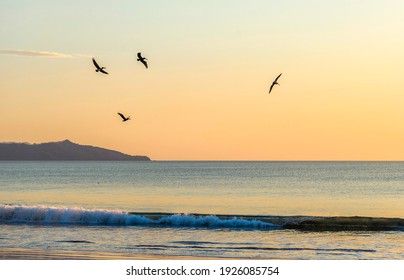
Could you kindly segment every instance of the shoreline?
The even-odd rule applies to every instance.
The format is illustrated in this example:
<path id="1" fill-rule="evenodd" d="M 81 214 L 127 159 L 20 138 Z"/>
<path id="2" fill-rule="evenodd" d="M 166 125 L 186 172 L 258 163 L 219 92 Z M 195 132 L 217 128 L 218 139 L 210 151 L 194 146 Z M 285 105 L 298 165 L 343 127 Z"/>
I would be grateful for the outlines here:
<path id="1" fill-rule="evenodd" d="M 184 256 L 171 256 L 163 255 L 141 254 L 120 253 L 112 252 L 77 251 L 67 250 L 51 250 L 36 248 L 0 248 L 0 261 L 3 260 L 208 260 L 231 259 L 238 259 L 236 258 L 220 258 L 206 257 Z"/>

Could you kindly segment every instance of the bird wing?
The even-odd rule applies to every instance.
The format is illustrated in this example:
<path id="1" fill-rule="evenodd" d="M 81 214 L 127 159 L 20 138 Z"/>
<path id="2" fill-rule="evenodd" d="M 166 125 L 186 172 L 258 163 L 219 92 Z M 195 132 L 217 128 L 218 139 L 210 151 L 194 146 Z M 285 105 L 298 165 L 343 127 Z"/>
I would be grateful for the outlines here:
<path id="1" fill-rule="evenodd" d="M 93 57 L 92 59 L 93 63 L 97 69 L 100 69 L 100 67 L 97 63 Z"/>
<path id="2" fill-rule="evenodd" d="M 269 93 L 271 93 L 272 89 L 274 85 L 274 82 L 270 87 Z"/>
<path id="3" fill-rule="evenodd" d="M 279 78 L 282 74 L 282 73 L 278 75 L 274 82 L 276 83 Z"/>
<path id="4" fill-rule="evenodd" d="M 121 118 L 125 120 L 126 119 L 124 115 L 118 112 L 118 114 Z"/>
<path id="5" fill-rule="evenodd" d="M 107 72 L 101 68 L 100 67 L 99 71 L 105 74 L 108 74 L 108 72 Z"/>
<path id="6" fill-rule="evenodd" d="M 139 52 L 138 51 L 137 56 L 139 59 L 142 59 L 141 53 Z"/>
<path id="7" fill-rule="evenodd" d="M 146 61 L 145 60 L 141 60 L 142 64 L 143 63 L 146 68 L 148 68 L 148 65 Z"/>

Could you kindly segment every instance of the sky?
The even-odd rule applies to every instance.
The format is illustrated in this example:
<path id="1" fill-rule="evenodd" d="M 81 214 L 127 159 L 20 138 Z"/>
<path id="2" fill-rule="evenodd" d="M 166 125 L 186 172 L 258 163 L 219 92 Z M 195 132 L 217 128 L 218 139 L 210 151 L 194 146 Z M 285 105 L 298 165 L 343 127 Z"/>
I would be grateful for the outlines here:
<path id="1" fill-rule="evenodd" d="M 262 0 L 222 0 L 212 1 L 192 0 L 96 1 L 0 0 L 0 142 L 22 142 L 37 143 L 70 140 L 76 143 L 113 149 L 132 155 L 146 155 L 155 160 L 404 160 L 404 0 L 286 0 L 282 1 Z M 110 74 L 97 74 L 91 60 L 93 56 Z M 138 51 L 148 58 L 149 68 L 145 69 L 135 58 Z M 279 84 L 268 94 L 269 86 L 281 72 Z M 123 123 L 116 112 L 131 116 L 131 120 Z"/>

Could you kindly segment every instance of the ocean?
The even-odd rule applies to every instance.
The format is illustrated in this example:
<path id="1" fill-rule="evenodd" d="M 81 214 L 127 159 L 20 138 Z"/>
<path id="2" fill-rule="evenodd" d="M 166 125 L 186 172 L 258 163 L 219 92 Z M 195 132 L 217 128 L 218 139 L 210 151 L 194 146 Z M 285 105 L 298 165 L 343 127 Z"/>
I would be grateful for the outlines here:
<path id="1" fill-rule="evenodd" d="M 284 259 L 404 259 L 404 162 L 306 162 L 160 161 L 143 162 L 113 161 L 0 161 L 0 248 L 34 248 L 46 250 L 68 250 L 133 254 L 150 254 L 158 256 L 183 256 L 209 258 Z"/>

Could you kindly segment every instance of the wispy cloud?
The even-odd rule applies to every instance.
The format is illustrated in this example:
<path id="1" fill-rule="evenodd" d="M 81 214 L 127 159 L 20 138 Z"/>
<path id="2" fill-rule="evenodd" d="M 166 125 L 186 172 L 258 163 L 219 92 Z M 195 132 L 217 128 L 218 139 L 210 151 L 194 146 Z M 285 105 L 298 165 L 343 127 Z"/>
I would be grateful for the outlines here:
<path id="1" fill-rule="evenodd" d="M 59 58 L 65 58 L 84 57 L 89 57 L 88 55 L 68 54 L 61 53 L 55 52 L 42 51 L 26 50 L 0 50 L 0 54 L 8 55 L 23 56 L 38 57 Z"/>

